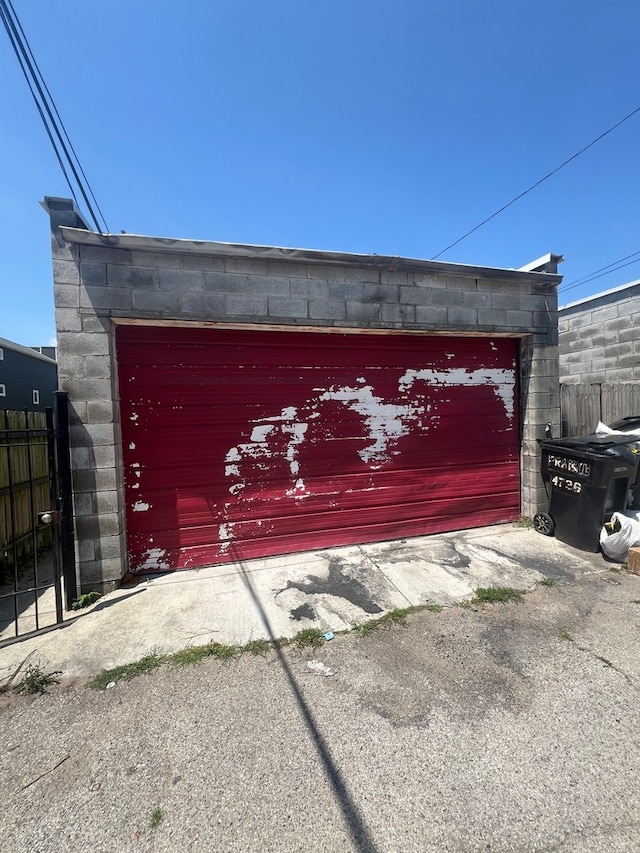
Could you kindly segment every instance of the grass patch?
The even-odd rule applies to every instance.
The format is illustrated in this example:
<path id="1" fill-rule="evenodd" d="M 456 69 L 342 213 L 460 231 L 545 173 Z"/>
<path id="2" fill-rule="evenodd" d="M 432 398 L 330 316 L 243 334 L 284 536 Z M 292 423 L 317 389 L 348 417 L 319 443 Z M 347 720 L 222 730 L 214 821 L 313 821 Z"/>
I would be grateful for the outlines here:
<path id="1" fill-rule="evenodd" d="M 19 694 L 41 694 L 47 692 L 47 688 L 60 683 L 58 676 L 62 673 L 58 671 L 48 673 L 42 670 L 39 664 L 29 664 L 26 668 L 25 672 L 22 678 L 12 689 Z"/>
<path id="2" fill-rule="evenodd" d="M 255 656 L 265 656 L 270 647 L 269 641 L 265 639 L 256 639 L 249 642 L 244 646 L 243 650 Z"/>
<path id="3" fill-rule="evenodd" d="M 539 585 L 547 587 L 551 587 L 555 586 L 556 582 L 554 578 L 548 577 L 544 577 L 544 578 L 538 581 L 537 580 L 537 585 Z"/>
<path id="4" fill-rule="evenodd" d="M 214 657 L 223 660 L 229 660 L 238 655 L 240 650 L 237 646 L 221 644 L 216 642 L 211 642 L 201 646 L 190 646 L 171 654 L 167 657 L 167 661 L 176 667 L 200 663 L 205 658 Z"/>
<path id="5" fill-rule="evenodd" d="M 292 639 L 292 643 L 299 648 L 307 648 L 318 649 L 325 643 L 323 632 L 319 629 L 315 628 L 306 628 L 297 633 Z"/>
<path id="6" fill-rule="evenodd" d="M 135 662 L 104 670 L 92 679 L 89 683 L 89 687 L 99 690 L 106 688 L 108 684 L 122 680 L 130 680 L 136 677 L 153 671 L 166 663 L 178 667 L 200 663 L 204 659 L 212 657 L 226 662 L 239 655 L 242 649 L 235 645 L 229 645 L 212 642 L 201 646 L 190 646 L 171 654 L 153 652 Z"/>
<path id="7" fill-rule="evenodd" d="M 409 614 L 414 612 L 414 607 L 409 607 L 407 608 L 396 608 L 383 615 L 378 621 L 380 625 L 389 628 L 395 625 L 406 626 L 406 618 Z"/>
<path id="8" fill-rule="evenodd" d="M 433 604 L 429 604 L 425 605 L 424 609 L 431 612 L 440 612 L 444 609 L 443 605 L 439 604 L 431 603 Z"/>
<path id="9" fill-rule="evenodd" d="M 506 587 L 494 587 L 484 588 L 480 587 L 475 590 L 475 596 L 471 603 L 473 604 L 492 603 L 505 603 L 510 601 L 519 602 L 522 600 L 522 593 L 514 588 Z"/>
<path id="10" fill-rule="evenodd" d="M 208 645 L 202 646 L 189 646 L 170 655 L 168 659 L 169 663 L 176 667 L 200 663 L 204 659 L 211 656 L 211 651 Z"/>
<path id="11" fill-rule="evenodd" d="M 140 675 L 148 673 L 156 669 L 167 660 L 166 655 L 156 652 L 152 652 L 135 662 L 104 670 L 96 676 L 89 682 L 89 686 L 94 689 L 105 689 L 109 683 L 121 680 L 130 680 Z"/>
<path id="12" fill-rule="evenodd" d="M 90 591 L 79 596 L 72 602 L 72 610 L 78 610 L 83 609 L 89 606 L 102 597 L 100 593 L 96 591 Z"/>
<path id="13" fill-rule="evenodd" d="M 533 524 L 532 519 L 527 516 L 522 515 L 514 522 L 514 526 L 522 528 L 532 528 Z"/>
<path id="14" fill-rule="evenodd" d="M 390 611 L 379 618 L 362 623 L 357 623 L 352 626 L 352 631 L 357 637 L 362 638 L 369 636 L 382 627 L 389 629 L 396 625 L 406 626 L 406 617 L 411 613 L 415 612 L 416 608 L 409 607 L 407 608 L 397 608 Z M 427 609 L 442 609 L 441 605 L 427 605 Z"/>
<path id="15" fill-rule="evenodd" d="M 362 638 L 369 636 L 378 628 L 378 620 L 372 620 L 367 622 L 354 624 L 352 629 L 357 637 Z"/>
<path id="16" fill-rule="evenodd" d="M 236 645 L 215 644 L 211 644 L 211 656 L 215 657 L 220 660 L 227 661 L 238 655 L 240 653 L 240 649 Z"/>
<path id="17" fill-rule="evenodd" d="M 291 644 L 292 640 L 290 639 L 292 638 L 284 637 L 285 636 L 274 639 L 272 642 L 273 647 L 278 649 L 283 648 Z"/>
<path id="18" fill-rule="evenodd" d="M 150 818 L 149 825 L 152 830 L 156 830 L 159 826 L 163 818 L 163 814 L 161 808 L 157 807 L 152 810 Z"/>
<path id="19" fill-rule="evenodd" d="M 561 628 L 558 632 L 558 637 L 561 639 L 569 641 L 573 641 L 574 639 L 573 637 L 566 628 Z"/>

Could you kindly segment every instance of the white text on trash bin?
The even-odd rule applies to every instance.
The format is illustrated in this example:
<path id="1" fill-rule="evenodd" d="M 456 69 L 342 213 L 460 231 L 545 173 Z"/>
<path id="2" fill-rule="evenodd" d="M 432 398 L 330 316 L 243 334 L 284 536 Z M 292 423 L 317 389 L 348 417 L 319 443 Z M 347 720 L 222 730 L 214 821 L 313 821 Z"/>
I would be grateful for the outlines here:
<path id="1" fill-rule="evenodd" d="M 548 466 L 556 469 L 566 471 L 584 477 L 589 477 L 591 473 L 591 464 L 561 456 L 550 454 L 548 456 Z"/>

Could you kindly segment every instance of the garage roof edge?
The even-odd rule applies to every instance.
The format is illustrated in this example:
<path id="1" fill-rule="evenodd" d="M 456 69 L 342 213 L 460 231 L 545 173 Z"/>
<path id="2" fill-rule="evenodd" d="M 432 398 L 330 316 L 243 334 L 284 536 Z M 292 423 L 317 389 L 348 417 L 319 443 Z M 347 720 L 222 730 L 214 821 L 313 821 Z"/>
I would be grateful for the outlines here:
<path id="1" fill-rule="evenodd" d="M 535 281 L 541 283 L 560 284 L 563 276 L 556 274 L 480 266 L 374 254 L 361 254 L 309 249 L 298 249 L 281 247 L 156 237 L 129 234 L 115 235 L 103 235 L 83 229 L 61 226 L 60 231 L 65 242 L 77 245 L 94 246 L 153 252 L 161 251 L 188 254 L 207 254 L 219 257 L 299 262 L 319 265 L 368 267 L 392 271 L 418 271 L 474 277 Z"/>

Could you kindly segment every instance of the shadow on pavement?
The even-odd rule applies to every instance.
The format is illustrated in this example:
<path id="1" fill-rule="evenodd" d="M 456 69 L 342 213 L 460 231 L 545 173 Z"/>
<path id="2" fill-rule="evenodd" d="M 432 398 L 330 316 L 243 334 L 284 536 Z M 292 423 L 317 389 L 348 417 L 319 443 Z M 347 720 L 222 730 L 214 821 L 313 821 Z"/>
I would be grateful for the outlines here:
<path id="1" fill-rule="evenodd" d="M 318 728 L 310 708 L 301 692 L 295 677 L 281 649 L 276 642 L 277 638 L 260 599 L 255 590 L 249 573 L 240 557 L 236 556 L 235 560 L 239 568 L 242 579 L 259 613 L 264 626 L 274 644 L 274 649 L 289 683 L 291 690 L 298 705 L 315 748 L 324 767 L 336 800 L 342 811 L 348 831 L 355 848 L 363 853 L 377 853 L 378 850 L 361 815 L 350 794 L 343 778 L 331 755 L 329 747 Z"/>

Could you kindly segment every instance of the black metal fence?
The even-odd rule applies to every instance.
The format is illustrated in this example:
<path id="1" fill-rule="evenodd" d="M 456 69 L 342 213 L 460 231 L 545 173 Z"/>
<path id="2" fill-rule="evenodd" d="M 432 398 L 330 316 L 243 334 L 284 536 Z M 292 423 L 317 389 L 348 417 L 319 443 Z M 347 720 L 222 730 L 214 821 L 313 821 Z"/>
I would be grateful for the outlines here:
<path id="1" fill-rule="evenodd" d="M 68 402 L 66 394 L 57 392 L 54 407 L 44 413 L 0 411 L 0 645 L 20 637 L 62 623 L 64 616 L 64 603 L 68 609 L 77 594 L 75 574 L 71 485 L 68 434 Z"/>

